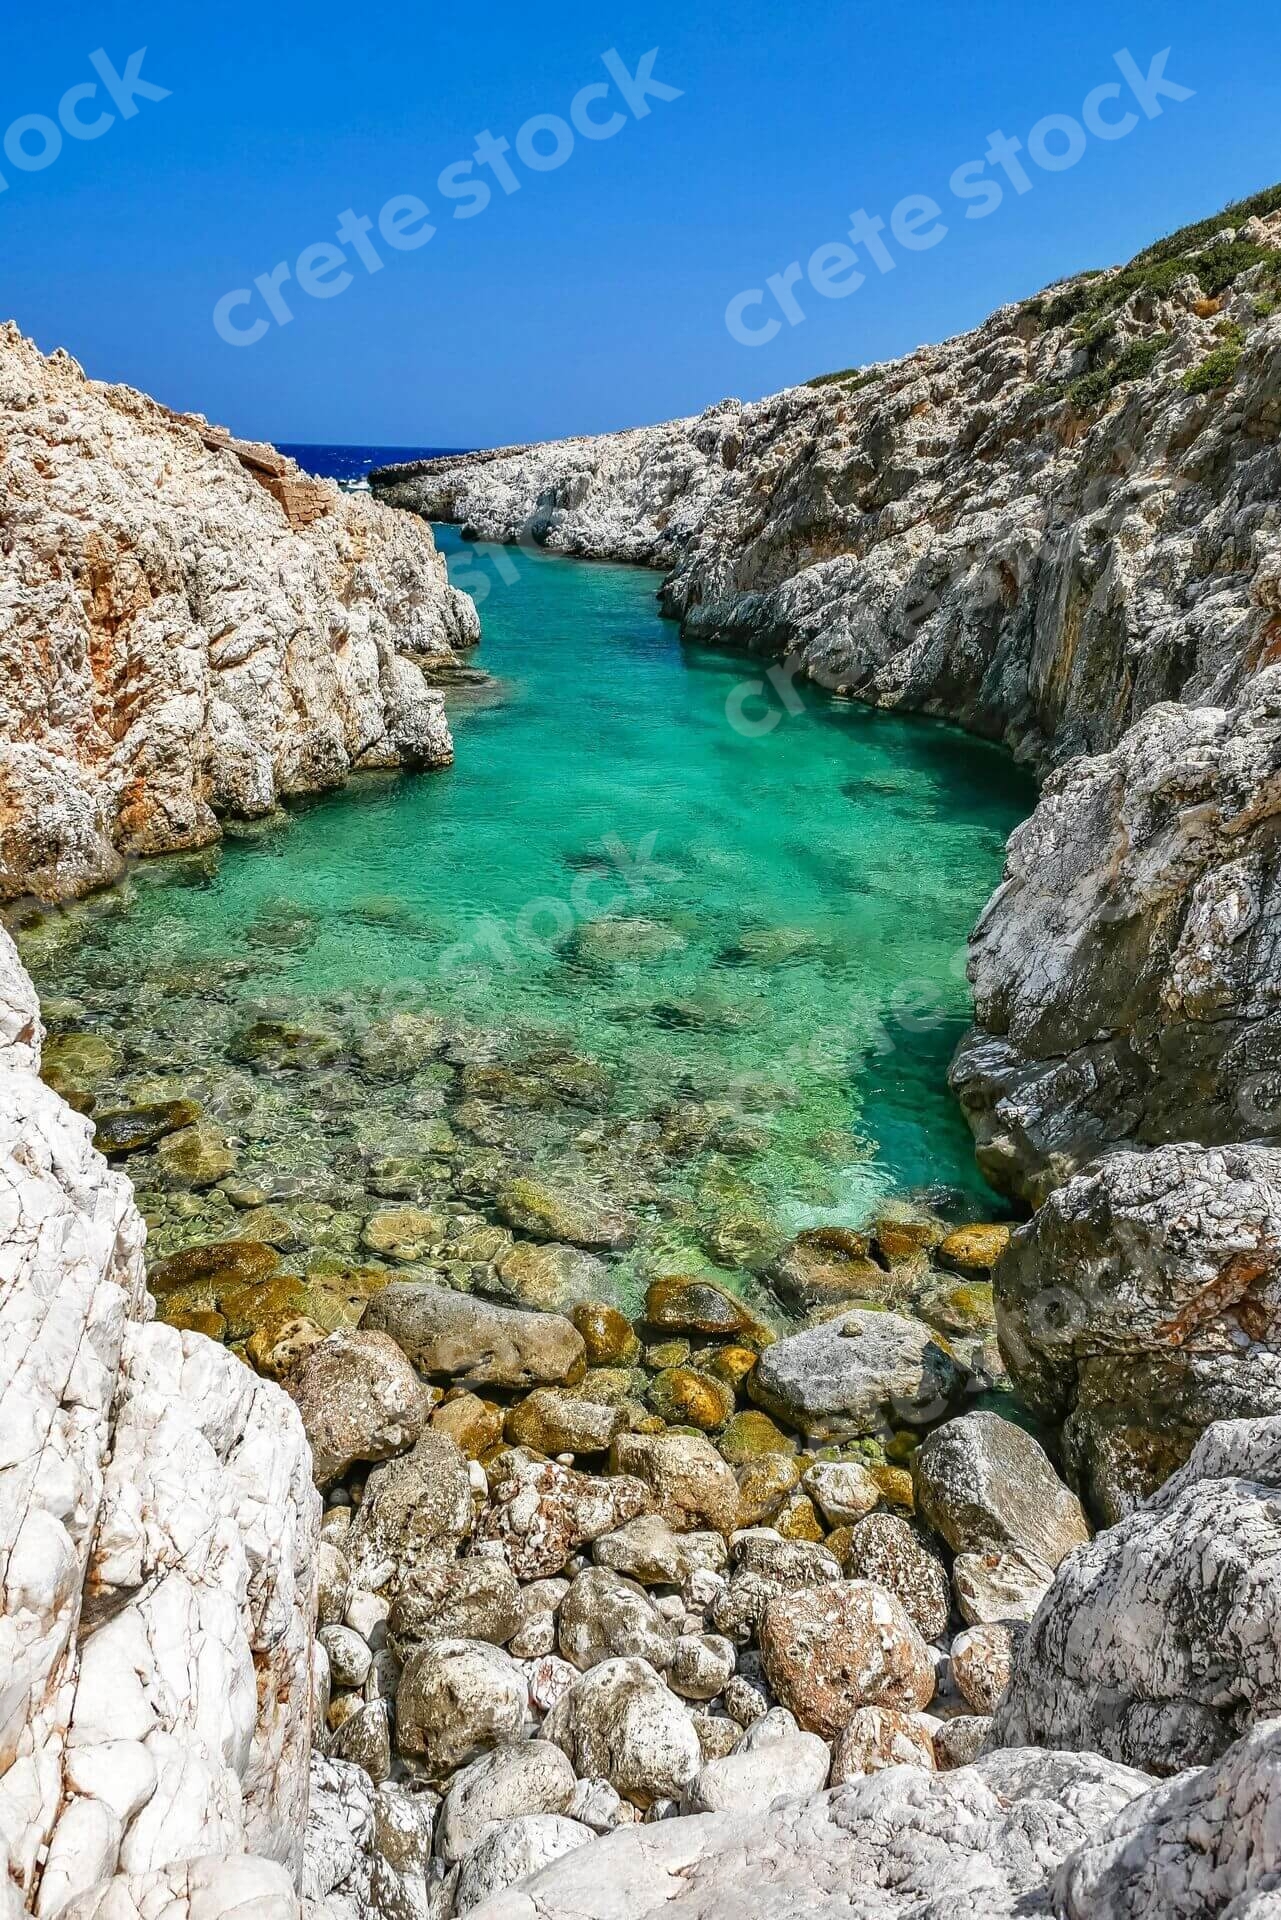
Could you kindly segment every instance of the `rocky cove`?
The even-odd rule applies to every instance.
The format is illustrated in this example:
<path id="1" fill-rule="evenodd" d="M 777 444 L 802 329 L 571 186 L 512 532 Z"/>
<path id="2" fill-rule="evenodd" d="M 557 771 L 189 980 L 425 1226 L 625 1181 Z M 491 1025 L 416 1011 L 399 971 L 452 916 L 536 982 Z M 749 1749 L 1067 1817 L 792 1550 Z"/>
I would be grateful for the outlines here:
<path id="1" fill-rule="evenodd" d="M 317 821 L 383 826 L 403 787 L 359 790 L 282 822 L 278 801 L 339 785 L 351 772 L 444 763 L 452 752 L 440 691 L 470 678 L 457 654 L 477 637 L 427 529 L 5 337 L 6 560 L 19 590 L 0 833 L 14 929 L 3 950 L 5 1201 L 1 1830 L 14 1912 L 413 1915 L 416 1920 L 858 1913 L 1267 1915 L 1280 1869 L 1276 1846 L 1281 1159 L 1275 1145 L 1277 323 L 1269 295 L 1280 254 L 1270 205 L 1177 237 L 1167 250 L 1000 313 L 978 334 L 696 422 L 390 474 L 377 484 L 398 505 L 475 535 L 664 569 L 688 642 L 747 645 L 842 696 L 815 696 L 816 733 L 884 730 L 892 765 L 855 767 L 864 820 L 903 808 L 922 766 L 939 801 L 941 735 L 863 704 L 954 719 L 1014 748 L 1043 776 L 971 948 L 976 1023 L 953 1070 L 985 1171 L 1017 1203 L 1024 1225 L 948 1160 L 896 1143 L 892 1092 L 851 1107 L 842 1066 L 793 1088 L 802 1124 L 732 1035 L 781 1018 L 790 1045 L 832 969 L 873 1041 L 878 992 L 852 997 L 838 955 L 848 934 L 801 915 L 714 927 L 644 902 L 572 934 L 583 1009 L 610 1007 L 597 1048 L 547 1023 L 553 953 L 515 981 L 526 1018 L 484 1019 L 505 977 L 403 959 L 459 944 L 369 887 L 336 937 L 357 947 L 365 999 L 326 1003 L 318 968 L 330 926 L 262 873 Z M 965 1015 L 952 1005 L 915 1056 L 900 1035 L 885 1080 L 928 1084 Z M 974 880 L 1012 790 L 952 837 Z M 460 764 L 494 688 L 452 694 Z M 128 855 L 167 853 L 105 895 Z M 916 911 L 885 922 L 889 941 L 921 937 Z M 208 939 L 239 915 L 245 951 Z"/>

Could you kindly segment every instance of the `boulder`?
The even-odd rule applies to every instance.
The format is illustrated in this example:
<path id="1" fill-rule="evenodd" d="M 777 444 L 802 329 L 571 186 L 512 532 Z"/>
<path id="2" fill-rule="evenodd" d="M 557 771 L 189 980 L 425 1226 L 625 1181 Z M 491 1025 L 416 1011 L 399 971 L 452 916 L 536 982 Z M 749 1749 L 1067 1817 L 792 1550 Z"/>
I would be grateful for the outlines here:
<path id="1" fill-rule="evenodd" d="M 487 1553 L 456 1560 L 442 1556 L 421 1559 L 403 1583 L 392 1605 L 387 1625 L 393 1645 L 403 1664 L 415 1647 L 433 1640 L 462 1638 L 506 1646 L 516 1632 L 522 1617 L 521 1592 L 514 1573 L 501 1557 Z"/>
<path id="2" fill-rule="evenodd" d="M 574 1307 L 570 1316 L 572 1323 L 584 1339 L 589 1367 L 633 1366 L 640 1357 L 641 1343 L 630 1322 L 617 1307 L 598 1301 L 580 1301 Z"/>
<path id="3" fill-rule="evenodd" d="M 458 1447 L 445 1436 L 428 1429 L 420 1437 L 412 1453 L 387 1462 L 371 1472 L 348 1537 L 346 1551 L 357 1585 L 394 1596 L 420 1561 L 453 1552 L 473 1530 L 473 1499 L 468 1463 Z"/>
<path id="4" fill-rule="evenodd" d="M 852 1528 L 841 1562 L 847 1577 L 871 1581 L 885 1588 L 897 1598 L 920 1633 L 927 1640 L 935 1640 L 946 1631 L 950 1613 L 950 1595 L 946 1569 L 911 1524 L 898 1515 L 877 1513 L 869 1515 Z"/>
<path id="5" fill-rule="evenodd" d="M 857 1710 L 836 1738 L 831 1757 L 831 1782 L 835 1786 L 890 1767 L 904 1765 L 934 1770 L 935 1763 L 933 1738 L 925 1717 L 885 1707 L 867 1706 Z"/>
<path id="6" fill-rule="evenodd" d="M 772 1414 L 799 1429 L 814 1441 L 825 1442 L 887 1432 L 893 1427 L 926 1425 L 943 1417 L 961 1383 L 962 1374 L 928 1325 L 893 1313 L 854 1310 L 771 1345 L 748 1380 L 751 1397 Z"/>
<path id="7" fill-rule="evenodd" d="M 955 1552 L 1016 1551 L 1053 1571 L 1069 1551 L 1089 1539 L 1089 1529 L 1079 1501 L 1059 1479 L 1043 1449 L 1025 1429 L 990 1411 L 980 1411 L 949 1421 L 927 1436 L 913 1458 L 917 1511 Z"/>
<path id="8" fill-rule="evenodd" d="M 1016 1647 L 1022 1635 L 1003 1622 L 975 1625 L 955 1637 L 950 1649 L 951 1670 L 957 1689 L 976 1715 L 993 1716 L 1009 1682 Z"/>
<path id="9" fill-rule="evenodd" d="M 1018 1552 L 988 1552 L 957 1553 L 953 1563 L 952 1578 L 958 1606 L 963 1618 L 971 1625 L 991 1621 L 1018 1621 L 1026 1624 L 1033 1618 L 1052 1581 L 1052 1570 Z"/>
<path id="10" fill-rule="evenodd" d="M 799 1315 L 858 1300 L 878 1301 L 887 1297 L 893 1286 L 889 1273 L 870 1256 L 867 1236 L 842 1228 L 807 1229 L 779 1254 L 769 1271 L 769 1280 L 782 1301 Z"/>
<path id="11" fill-rule="evenodd" d="M 582 1572 L 573 1582 L 560 1607 L 558 1618 L 558 1639 L 562 1656 L 583 1672 L 609 1659 L 634 1657 L 645 1660 L 658 1671 L 667 1670 L 677 1636 L 639 1584 L 597 1565 Z"/>
<path id="12" fill-rule="evenodd" d="M 677 1533 L 659 1513 L 644 1513 L 594 1542 L 593 1557 L 597 1564 L 629 1577 L 645 1585 L 684 1586 L 693 1572 L 701 1568 L 720 1573 L 729 1561 L 723 1535 L 708 1531 Z"/>
<path id="13" fill-rule="evenodd" d="M 811 1542 L 787 1541 L 770 1529 L 760 1528 L 739 1536 L 735 1543 L 735 1569 L 728 1587 L 712 1601 L 712 1621 L 718 1630 L 741 1645 L 746 1644 L 759 1629 L 769 1602 L 778 1595 L 837 1585 L 842 1577 L 840 1563 L 825 1546 Z"/>
<path id="14" fill-rule="evenodd" d="M 454 1776 L 441 1807 L 435 1844 L 441 1856 L 450 1864 L 462 1860 L 492 1828 L 531 1813 L 564 1813 L 572 1800 L 577 1783 L 572 1766 L 559 1748 L 547 1742 L 526 1740 L 500 1746 L 476 1759 Z"/>
<path id="15" fill-rule="evenodd" d="M 700 1633 L 679 1635 L 672 1648 L 667 1673 L 668 1683 L 682 1698 L 706 1702 L 720 1695 L 735 1673 L 737 1655 L 733 1643 L 719 1634 Z"/>
<path id="16" fill-rule="evenodd" d="M 649 1434 L 623 1433 L 616 1438 L 611 1451 L 611 1472 L 635 1476 L 650 1488 L 657 1511 L 678 1531 L 705 1526 L 727 1535 L 738 1524 L 738 1486 L 733 1471 L 703 1434 Z"/>
<path id="17" fill-rule="evenodd" d="M 429 1283 L 397 1282 L 373 1295 L 362 1315 L 361 1328 L 389 1333 L 420 1372 L 445 1377 L 452 1384 L 514 1388 L 571 1384 L 582 1378 L 586 1364 L 585 1343 L 569 1322 L 559 1315 L 518 1310 L 487 1302 Z"/>
<path id="18" fill-rule="evenodd" d="M 599 1776 L 607 1779 L 622 1797 L 645 1809 L 658 1800 L 678 1799 L 700 1771 L 703 1757 L 695 1728 L 687 1712 L 644 1659 L 611 1659 L 587 1671 L 552 1709 L 543 1725 L 541 1736 L 563 1749 L 580 1777 Z"/>
<path id="19" fill-rule="evenodd" d="M 1200 1433 L 1214 1420 L 1281 1413 L 1281 1147 L 1171 1145 L 1145 1153 L 1116 1153 L 1060 1187 L 1016 1235 L 996 1272 L 995 1287 L 1002 1354 L 1023 1397 L 1046 1420 L 1064 1423 L 1064 1458 L 1076 1483 L 1103 1523 L 1112 1523 L 1147 1498 L 1186 1460 Z"/>
<path id="20" fill-rule="evenodd" d="M 509 1444 L 549 1454 L 604 1452 L 627 1419 L 623 1408 L 589 1399 L 579 1390 L 556 1388 L 536 1388 L 507 1413 L 504 1432 Z"/>
<path id="21" fill-rule="evenodd" d="M 1033 1744 L 1086 1749 L 1157 1775 L 1215 1761 L 1230 1744 L 1281 1705 L 1281 1418 L 1219 1423 L 1202 1436 L 1188 1462 L 1153 1499 L 1065 1559 L 1017 1653 L 1010 1682 L 995 1719 L 994 1736 L 1005 1745 Z"/>
<path id="22" fill-rule="evenodd" d="M 564 1243 L 587 1250 L 625 1250 L 635 1239 L 635 1225 L 624 1211 L 582 1185 L 551 1183 L 527 1176 L 509 1181 L 499 1189 L 496 1202 L 497 1215 L 507 1226 L 536 1240 Z"/>
<path id="23" fill-rule="evenodd" d="M 777 1698 L 792 1711 L 803 1728 L 834 1739 L 860 1706 L 886 1706 L 911 1712 L 927 1707 L 935 1691 L 935 1667 L 929 1650 L 899 1602 L 884 1589 L 865 1581 L 847 1581 L 784 1593 L 769 1600 L 760 1625 L 760 1651 L 766 1675 Z"/>
<path id="24" fill-rule="evenodd" d="M 851 1525 L 872 1512 L 880 1502 L 880 1489 L 865 1467 L 854 1461 L 819 1461 L 805 1471 L 801 1482 L 805 1491 L 818 1506 L 831 1527 Z"/>
<path id="25" fill-rule="evenodd" d="M 499 1456 L 490 1471 L 490 1503 L 482 1513 L 477 1538 L 497 1543 L 516 1577 L 523 1582 L 559 1574 L 576 1549 L 610 1533 L 648 1509 L 652 1495 L 644 1482 L 628 1476 L 592 1477 L 516 1450 Z"/>
<path id="26" fill-rule="evenodd" d="M 577 1302 L 589 1301 L 608 1288 L 608 1266 L 597 1256 L 576 1247 L 547 1242 L 521 1241 L 512 1246 L 497 1268 L 497 1279 L 485 1281 L 485 1291 L 499 1291 L 519 1306 L 540 1311 L 566 1312 Z"/>
<path id="27" fill-rule="evenodd" d="M 748 1745 L 749 1734 L 742 1737 L 731 1754 L 705 1764 L 682 1798 L 681 1811 L 686 1814 L 762 1810 L 782 1796 L 813 1796 L 827 1785 L 832 1757 L 826 1742 L 815 1735 L 801 1731 L 794 1725 L 779 1737 Z M 765 1723 L 758 1720 L 755 1731 Z"/>
<path id="28" fill-rule="evenodd" d="M 342 1478 L 356 1461 L 378 1462 L 410 1448 L 420 1436 L 427 1411 L 427 1397 L 420 1380 L 398 1345 L 388 1335 L 368 1330 L 335 1334 L 307 1350 L 290 1377 L 289 1390 L 300 1412 L 311 1448 L 316 1482 L 323 1488 Z"/>
<path id="29" fill-rule="evenodd" d="M 459 1917 L 472 1912 L 506 1888 L 531 1877 L 552 1862 L 597 1839 L 592 1828 L 553 1812 L 520 1815 L 504 1826 L 491 1830 L 464 1860 L 455 1891 L 454 1914 Z"/>
<path id="30" fill-rule="evenodd" d="M 401 1755 L 419 1761 L 428 1777 L 441 1782 L 486 1751 L 520 1735 L 528 1714 L 528 1683 L 518 1664 L 493 1645 L 461 1639 L 433 1642 L 416 1650 L 405 1666 L 396 1695 L 397 1744 Z"/>
<path id="31" fill-rule="evenodd" d="M 728 1340 L 767 1335 L 767 1331 L 740 1299 L 706 1276 L 661 1278 L 651 1283 L 646 1294 L 644 1318 L 650 1327 L 667 1332 L 700 1334 Z"/>

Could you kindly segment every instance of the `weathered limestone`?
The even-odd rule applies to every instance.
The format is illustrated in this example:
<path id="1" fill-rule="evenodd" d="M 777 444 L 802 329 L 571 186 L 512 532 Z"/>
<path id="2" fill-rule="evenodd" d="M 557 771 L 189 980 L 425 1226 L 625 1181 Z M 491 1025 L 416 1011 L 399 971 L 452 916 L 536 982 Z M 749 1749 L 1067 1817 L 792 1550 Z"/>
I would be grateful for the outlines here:
<path id="1" fill-rule="evenodd" d="M 91 1125 L 35 1077 L 41 1035 L 33 995 L 7 935 L 0 933 L 0 1154 L 6 1171 L 0 1217 L 0 1538 L 6 1567 L 0 1633 L 0 1827 L 8 1841 L 10 1886 L 49 1919 L 112 1882 L 126 1901 L 165 1886 L 215 1916 L 250 1890 L 283 1917 L 290 1878 L 298 1871 L 310 1749 L 311 1641 L 316 1604 L 318 1503 L 301 1423 L 288 1398 L 211 1341 L 150 1322 L 142 1265 L 143 1228 L 128 1186 L 91 1147 Z M 219 1873 L 211 1855 L 243 1860 Z"/>
<path id="2" fill-rule="evenodd" d="M 472 601 L 451 589 L 427 528 L 325 482 L 310 481 L 272 448 L 248 449 L 196 416 L 177 416 L 130 388 L 90 382 L 65 351 L 45 357 L 9 323 L 0 330 L 0 438 L 11 535 L 4 562 L 9 585 L 0 628 L 0 898 L 31 891 L 48 898 L 82 893 L 117 876 L 124 856 L 200 846 L 218 838 L 220 815 L 264 815 L 284 796 L 338 785 L 354 768 L 444 764 L 453 754 L 442 703 L 417 662 L 475 642 L 479 626 Z"/>
<path id="3" fill-rule="evenodd" d="M 1089 1750 L 1158 1775 L 1215 1761 L 1236 1738 L 1281 1708 L 1281 1418 L 1220 1423 L 1204 1433 L 1187 1464 L 1147 1504 L 1067 1557 L 1019 1648 L 1010 1684 L 994 1719 L 998 1745 L 1036 1744 Z"/>
<path id="4" fill-rule="evenodd" d="M 1044 1419 L 1065 1423 L 1064 1448 L 1069 1467 L 1101 1519 L 1113 1522 L 1149 1496 L 1185 1461 L 1201 1431 L 1215 1420 L 1281 1412 L 1281 1150 L 1261 1146 L 1179 1147 L 1114 1155 L 1057 1190 L 1013 1239 L 997 1270 L 996 1294 L 1002 1351 L 1023 1395 Z"/>

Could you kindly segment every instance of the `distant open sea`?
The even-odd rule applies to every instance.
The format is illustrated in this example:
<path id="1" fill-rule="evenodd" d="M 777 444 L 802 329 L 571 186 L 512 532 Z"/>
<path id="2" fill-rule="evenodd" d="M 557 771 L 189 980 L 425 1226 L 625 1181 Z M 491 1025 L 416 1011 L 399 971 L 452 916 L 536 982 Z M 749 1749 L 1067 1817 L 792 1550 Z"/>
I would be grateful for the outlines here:
<path id="1" fill-rule="evenodd" d="M 280 451 L 295 460 L 308 472 L 320 477 L 332 478 L 347 486 L 365 479 L 372 469 L 398 463 L 460 453 L 471 449 L 436 447 L 409 447 L 280 443 Z"/>

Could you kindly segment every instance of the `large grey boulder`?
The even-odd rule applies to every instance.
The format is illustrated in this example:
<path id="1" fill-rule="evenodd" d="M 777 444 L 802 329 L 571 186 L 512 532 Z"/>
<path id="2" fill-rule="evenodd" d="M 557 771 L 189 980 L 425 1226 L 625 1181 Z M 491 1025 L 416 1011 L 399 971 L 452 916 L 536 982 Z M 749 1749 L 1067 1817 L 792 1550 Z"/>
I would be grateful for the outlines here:
<path id="1" fill-rule="evenodd" d="M 1110 1813 L 1145 1783 L 1118 1770 L 1110 1795 L 1100 1794 L 1097 1763 L 1072 1755 L 1036 1756 L 1023 1781 L 994 1788 L 974 1766 L 939 1775 L 911 1766 L 890 1768 L 810 1798 L 783 1798 L 776 1804 L 660 1822 L 616 1832 L 473 1911 L 473 1920 L 793 1920 L 953 1920 L 1049 1920 L 1048 1880 L 1058 1865 L 1098 1832 L 1100 1804 Z M 1137 1910 L 1145 1920 L 1161 1920 L 1154 1908 Z"/>
<path id="2" fill-rule="evenodd" d="M 952 1077 L 976 1134 L 980 1162 L 992 1182 L 1037 1204 L 1070 1174 L 1117 1146 L 1272 1139 L 1281 1134 L 1281 889 L 1275 839 L 1281 802 L 1281 668 L 1273 666 L 1246 680 L 1236 705 L 1152 704 L 1108 752 L 1074 759 L 1046 781 L 1037 810 L 1009 841 L 1005 881 L 981 917 L 970 948 L 978 1032 L 959 1050 Z M 1116 662 L 1107 698 L 1116 698 L 1137 661 Z M 1275 335 L 1261 387 L 1277 379 Z M 1239 540 L 1225 502 L 1223 538 Z M 1205 679 L 1188 697 L 1203 700 L 1213 682 Z M 1144 613 L 1142 652 L 1152 647 Z M 1186 599 L 1177 617 L 1187 634 Z M 1234 658 L 1252 657 L 1237 641 Z M 1237 633 L 1254 625 L 1247 612 Z"/>
<path id="3" fill-rule="evenodd" d="M 1017 1552 L 1053 1571 L 1074 1547 L 1089 1539 L 1089 1529 L 1079 1501 L 1059 1479 L 1046 1453 L 1026 1430 L 992 1411 L 978 1411 L 949 1421 L 927 1436 L 913 1458 L 917 1512 L 957 1552 Z"/>
<path id="4" fill-rule="evenodd" d="M 963 1376 L 925 1323 L 892 1313 L 853 1310 L 805 1332 L 777 1341 L 765 1351 L 749 1378 L 749 1391 L 761 1406 L 817 1441 L 831 1441 L 935 1422 L 947 1412 Z"/>
<path id="5" fill-rule="evenodd" d="M 502 1306 L 426 1282 L 393 1283 L 372 1296 L 361 1317 L 361 1329 L 387 1332 L 421 1372 L 442 1377 L 454 1384 L 523 1388 L 574 1383 L 581 1379 L 586 1369 L 586 1343 L 569 1321 L 558 1314 L 526 1311 Z"/>
<path id="6" fill-rule="evenodd" d="M 1230 1749 L 1215 1765 L 1178 1776 L 1130 1803 L 1062 1865 L 1054 1881 L 1055 1908 L 1063 1920 L 1203 1920 L 1220 1915 L 1236 1920 L 1274 1920 L 1281 1889 L 1281 1720 L 1264 1723 Z"/>
<path id="7" fill-rule="evenodd" d="M 1024 1398 L 1048 1421 L 1066 1422 L 1063 1445 L 1070 1471 L 1102 1521 L 1114 1521 L 1152 1493 L 1186 1459 L 1199 1434 L 1214 1420 L 1281 1412 L 1281 1147 L 1171 1145 L 1144 1154 L 1118 1153 L 1065 1184 L 1014 1237 L 995 1274 L 995 1292 L 1002 1352 Z"/>
<path id="8" fill-rule="evenodd" d="M 1157 1775 L 1212 1761 L 1255 1723 L 1281 1711 L 1281 1418 L 1217 1424 L 1202 1437 L 1187 1465 L 1147 1505 L 1068 1556 L 1020 1645 L 1008 1689 L 994 1720 L 996 1743 L 1090 1750 Z"/>

